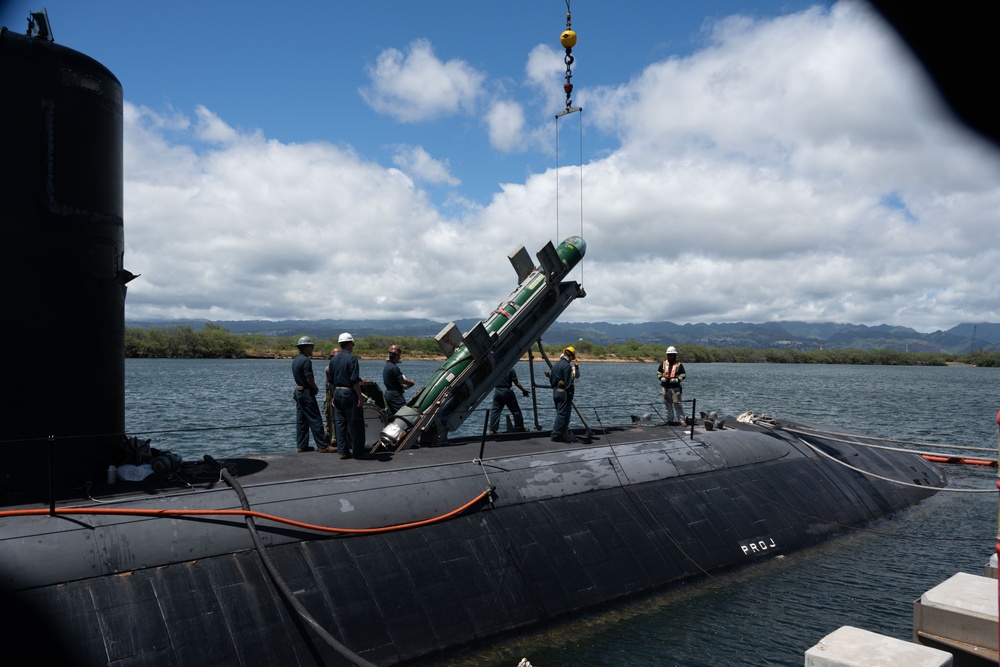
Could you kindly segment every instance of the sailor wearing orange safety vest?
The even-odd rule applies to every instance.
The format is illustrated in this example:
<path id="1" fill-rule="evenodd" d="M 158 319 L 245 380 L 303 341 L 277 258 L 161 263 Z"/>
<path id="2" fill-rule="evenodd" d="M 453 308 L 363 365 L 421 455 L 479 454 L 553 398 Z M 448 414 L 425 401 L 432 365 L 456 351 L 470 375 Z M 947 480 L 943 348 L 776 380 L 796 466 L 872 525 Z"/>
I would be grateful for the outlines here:
<path id="1" fill-rule="evenodd" d="M 678 425 L 685 419 L 681 401 L 682 390 L 681 385 L 686 376 L 684 366 L 677 359 L 677 351 L 675 347 L 671 346 L 667 348 L 665 361 L 658 366 L 657 373 L 660 383 L 667 414 L 667 423 L 673 425 Z"/>

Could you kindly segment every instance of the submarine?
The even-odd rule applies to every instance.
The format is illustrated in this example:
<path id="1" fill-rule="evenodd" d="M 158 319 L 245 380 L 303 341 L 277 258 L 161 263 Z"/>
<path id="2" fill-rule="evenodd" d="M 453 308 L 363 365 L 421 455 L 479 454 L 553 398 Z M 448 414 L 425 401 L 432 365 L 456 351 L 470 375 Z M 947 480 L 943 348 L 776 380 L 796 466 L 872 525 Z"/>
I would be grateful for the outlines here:
<path id="1" fill-rule="evenodd" d="M 521 247 L 511 254 L 519 285 L 497 309 L 463 336 L 450 326 L 438 338 L 453 350 L 434 378 L 377 437 L 370 455 L 345 472 L 325 473 L 296 452 L 184 463 L 200 470 L 182 487 L 158 474 L 137 482 L 108 483 L 107 467 L 154 455 L 124 432 L 124 299 L 133 274 L 124 268 L 122 189 L 122 89 L 114 75 L 95 60 L 53 42 L 44 15 L 25 35 L 0 28 L 0 77 L 10 103 L 0 106 L 0 127 L 16 129 L 0 183 L 6 207 L 2 269 L 10 317 L 29 331 L 52 331 L 69 317 L 84 322 L 88 354 L 74 359 L 74 374 L 90 383 L 67 404 L 38 397 L 33 354 L 9 359 L 7 382 L 19 387 L 5 419 L 0 526 L 0 588 L 16 622 L 4 631 L 43 636 L 38 655 L 57 652 L 65 665 L 412 665 L 498 636 L 526 630 L 720 571 L 813 546 L 846 529 L 886 517 L 931 496 L 948 482 L 938 467 L 911 453 L 871 448 L 861 434 L 830 437 L 804 423 L 753 416 L 713 428 L 693 420 L 682 428 L 645 420 L 579 431 L 577 443 L 552 442 L 546 433 L 506 434 L 501 448 L 486 438 L 448 436 L 491 388 L 495 378 L 523 356 L 583 288 L 566 278 L 587 247 L 579 236 L 541 249 L 536 266 Z M 7 349 L 19 349 L 21 336 L 6 327 Z"/>

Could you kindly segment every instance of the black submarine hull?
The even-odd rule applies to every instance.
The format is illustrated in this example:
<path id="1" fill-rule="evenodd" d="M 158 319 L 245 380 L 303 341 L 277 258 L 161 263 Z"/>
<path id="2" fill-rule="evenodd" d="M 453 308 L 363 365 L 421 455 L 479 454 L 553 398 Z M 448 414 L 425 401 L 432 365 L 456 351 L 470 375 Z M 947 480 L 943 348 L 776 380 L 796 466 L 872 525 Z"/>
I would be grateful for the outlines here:
<path id="1" fill-rule="evenodd" d="M 357 528 L 413 523 L 461 506 L 490 486 L 491 498 L 442 523 L 382 533 L 326 537 L 258 520 L 268 556 L 284 581 L 277 584 L 265 569 L 240 517 L 143 518 L 102 516 L 8 518 L 0 548 L 4 584 L 18 590 L 19 601 L 44 613 L 81 665 L 348 664 L 348 660 L 320 639 L 285 602 L 280 589 L 283 584 L 323 628 L 363 659 L 382 665 L 407 663 L 591 609 L 718 570 L 802 549 L 848 528 L 888 516 L 934 493 L 946 481 L 938 468 L 915 455 L 796 435 L 789 430 L 740 424 L 736 429 L 696 433 L 692 440 L 667 427 L 645 426 L 600 429 L 589 443 L 559 447 L 538 437 L 509 437 L 487 446 L 496 456 L 477 460 L 477 442 L 417 451 L 407 460 L 368 461 L 379 469 L 322 478 L 271 479 L 295 457 L 270 457 L 269 470 L 247 475 L 241 482 L 253 509 L 307 521 Z M 213 485 L 190 493 L 120 499 L 118 506 L 239 508 L 233 491 Z M 837 461 L 910 485 L 905 487 L 854 471 Z"/>

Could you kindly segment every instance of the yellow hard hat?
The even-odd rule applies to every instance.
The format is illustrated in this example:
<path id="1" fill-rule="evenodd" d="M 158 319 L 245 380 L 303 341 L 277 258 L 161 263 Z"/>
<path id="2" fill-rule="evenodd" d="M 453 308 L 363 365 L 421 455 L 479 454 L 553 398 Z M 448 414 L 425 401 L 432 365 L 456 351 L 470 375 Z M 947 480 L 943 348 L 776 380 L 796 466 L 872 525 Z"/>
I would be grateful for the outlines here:
<path id="1" fill-rule="evenodd" d="M 575 357 L 575 349 L 573 346 L 569 346 L 564 349 L 564 352 L 568 352 Z"/>

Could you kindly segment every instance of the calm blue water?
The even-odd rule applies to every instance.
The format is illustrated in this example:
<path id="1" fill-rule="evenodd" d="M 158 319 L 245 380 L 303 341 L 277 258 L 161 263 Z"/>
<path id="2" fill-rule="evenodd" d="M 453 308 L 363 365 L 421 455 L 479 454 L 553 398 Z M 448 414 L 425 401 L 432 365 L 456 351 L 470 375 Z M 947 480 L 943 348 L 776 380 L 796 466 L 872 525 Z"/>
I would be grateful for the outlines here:
<path id="1" fill-rule="evenodd" d="M 802 665 L 804 651 L 841 625 L 851 625 L 906 640 L 911 636 L 913 600 L 958 571 L 979 574 L 994 549 L 997 535 L 996 469 L 947 465 L 952 488 L 991 489 L 993 493 L 941 493 L 902 514 L 809 551 L 681 587 L 676 590 L 514 640 L 494 644 L 442 664 L 514 666 L 524 656 L 536 667 L 648 665 Z M 1000 406 L 1000 369 L 717 364 L 688 364 L 684 398 L 697 400 L 697 408 L 735 415 L 747 410 L 847 429 L 875 436 L 996 449 L 998 444 L 995 417 Z M 219 457 L 285 451 L 294 448 L 294 411 L 289 360 L 131 360 L 126 360 L 126 426 L 129 434 L 147 433 L 154 445 L 196 460 L 206 453 Z M 576 399 L 588 421 L 609 423 L 662 408 L 653 364 L 583 364 Z M 403 362 L 404 372 L 420 386 L 438 366 L 436 362 Z M 362 362 L 362 377 L 380 381 L 383 362 Z M 539 396 L 541 424 L 547 429 L 552 419 L 549 395 Z M 478 434 L 484 421 L 481 410 L 468 419 L 462 431 Z M 522 383 L 527 384 L 528 364 L 517 366 Z M 523 410 L 530 408 L 530 399 L 520 399 Z"/>

